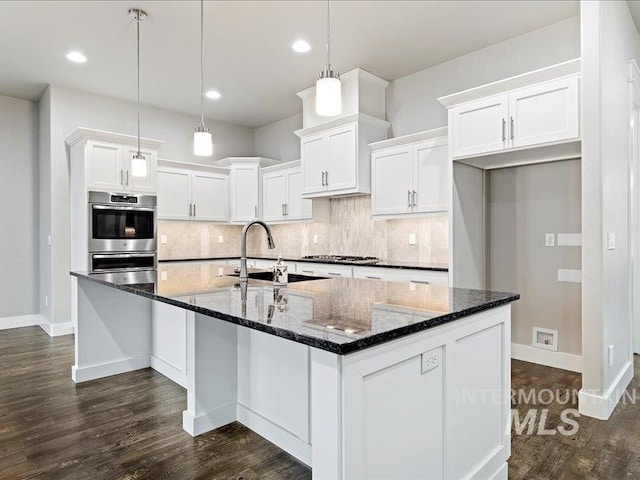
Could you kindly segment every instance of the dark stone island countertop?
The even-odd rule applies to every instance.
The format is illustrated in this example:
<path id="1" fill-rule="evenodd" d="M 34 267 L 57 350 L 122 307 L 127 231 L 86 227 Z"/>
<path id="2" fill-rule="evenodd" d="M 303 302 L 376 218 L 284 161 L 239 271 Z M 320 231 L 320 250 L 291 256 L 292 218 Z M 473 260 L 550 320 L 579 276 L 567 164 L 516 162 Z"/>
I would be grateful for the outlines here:
<path id="1" fill-rule="evenodd" d="M 510 303 L 520 298 L 519 294 L 441 287 L 428 285 L 345 278 L 325 278 L 291 283 L 284 289 L 274 288 L 273 282 L 252 279 L 242 288 L 231 267 L 224 267 L 211 262 L 163 263 L 157 272 L 89 274 L 85 272 L 70 272 L 73 276 L 223 320 L 338 354 L 348 354 L 438 326 L 483 311 Z"/>
<path id="2" fill-rule="evenodd" d="M 398 261 L 392 261 L 382 260 L 376 263 L 365 263 L 344 261 L 334 262 L 324 259 L 306 259 L 301 257 L 289 256 L 283 256 L 283 260 L 287 262 L 300 262 L 347 265 L 354 266 L 405 269 L 426 270 L 444 272 L 448 272 L 449 269 L 447 264 L 418 262 Z M 163 259 L 158 261 L 161 263 L 186 262 L 194 261 L 198 262 L 205 261 L 228 260 L 239 260 L 240 256 L 217 256 L 213 257 L 174 259 Z M 279 256 L 275 255 L 250 255 L 248 259 L 272 260 L 275 262 Z"/>

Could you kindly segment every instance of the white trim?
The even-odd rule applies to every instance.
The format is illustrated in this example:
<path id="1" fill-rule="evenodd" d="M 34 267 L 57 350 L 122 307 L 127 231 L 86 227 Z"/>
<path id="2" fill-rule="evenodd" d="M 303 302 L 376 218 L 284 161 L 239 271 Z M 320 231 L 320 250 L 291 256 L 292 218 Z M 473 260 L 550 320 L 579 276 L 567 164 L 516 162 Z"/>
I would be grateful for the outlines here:
<path id="1" fill-rule="evenodd" d="M 321 132 L 353 123 L 357 123 L 367 125 L 386 131 L 390 128 L 391 123 L 373 116 L 361 112 L 359 113 L 352 114 L 309 127 L 304 128 L 294 131 L 294 134 L 300 138 L 316 134 Z"/>
<path id="2" fill-rule="evenodd" d="M 68 146 L 72 146 L 77 143 L 84 140 L 99 140 L 136 146 L 138 141 L 138 137 L 124 134 L 82 127 L 78 127 L 65 141 Z M 140 146 L 146 148 L 158 149 L 165 141 L 150 138 L 140 137 Z"/>
<path id="3" fill-rule="evenodd" d="M 271 159 L 264 157 L 225 157 L 225 158 L 218 160 L 214 162 L 216 166 L 220 167 L 229 168 L 238 165 L 264 167 L 276 165 L 281 163 L 279 160 Z"/>
<path id="4" fill-rule="evenodd" d="M 437 100 L 444 106 L 448 108 L 452 106 L 517 89 L 552 80 L 567 76 L 572 76 L 581 73 L 581 59 L 577 58 L 547 67 L 532 71 L 466 90 L 438 98 Z"/>
<path id="5" fill-rule="evenodd" d="M 369 148 L 371 152 L 416 143 L 420 143 L 427 140 L 438 139 L 441 137 L 445 137 L 445 142 L 448 142 L 448 128 L 446 126 L 429 130 L 392 138 L 385 140 L 374 142 L 369 144 Z"/>
<path id="6" fill-rule="evenodd" d="M 72 368 L 72 378 L 75 383 L 80 383 L 96 379 L 147 368 L 150 366 L 150 356 L 144 355 L 142 356 L 128 358 L 121 360 L 78 368 L 74 365 Z"/>
<path id="7" fill-rule="evenodd" d="M 183 429 L 194 437 L 206 432 L 216 429 L 236 421 L 236 404 L 233 403 L 201 414 L 197 416 L 194 415 L 187 410 L 183 411 Z"/>
<path id="8" fill-rule="evenodd" d="M 164 159 L 158 158 L 158 168 L 167 168 L 203 172 L 208 172 L 229 175 L 229 169 L 210 165 L 205 165 L 173 160 L 168 159 Z"/>
<path id="9" fill-rule="evenodd" d="M 31 326 L 37 326 L 45 322 L 47 322 L 46 318 L 39 314 L 30 314 L 26 315 L 9 317 L 0 318 L 0 330 L 10 329 Z"/>
<path id="10" fill-rule="evenodd" d="M 239 422 L 296 458 L 307 465 L 311 467 L 312 455 L 312 451 L 311 446 L 300 440 L 297 436 L 246 407 L 238 403 L 237 406 L 237 421 Z"/>
<path id="11" fill-rule="evenodd" d="M 508 463 L 504 463 L 495 474 L 492 478 L 492 480 L 508 480 Z"/>
<path id="12" fill-rule="evenodd" d="M 75 330 L 74 326 L 72 322 L 56 323 L 52 323 L 45 319 L 42 323 L 38 324 L 49 336 L 54 337 L 73 334 Z"/>
<path id="13" fill-rule="evenodd" d="M 561 369 L 581 373 L 582 371 L 582 356 L 578 355 L 541 349 L 526 345 L 515 343 L 511 343 L 511 358 Z"/>
<path id="14" fill-rule="evenodd" d="M 183 372 L 178 369 L 155 356 L 151 354 L 150 359 L 150 367 L 170 380 L 176 383 L 182 387 L 186 389 L 188 384 L 188 379 L 187 374 Z"/>
<path id="15" fill-rule="evenodd" d="M 579 399 L 578 406 L 580 414 L 602 420 L 608 420 L 633 377 L 634 373 L 633 362 L 629 362 L 620 372 L 612 384 L 602 396 L 582 389 L 579 392 Z"/>

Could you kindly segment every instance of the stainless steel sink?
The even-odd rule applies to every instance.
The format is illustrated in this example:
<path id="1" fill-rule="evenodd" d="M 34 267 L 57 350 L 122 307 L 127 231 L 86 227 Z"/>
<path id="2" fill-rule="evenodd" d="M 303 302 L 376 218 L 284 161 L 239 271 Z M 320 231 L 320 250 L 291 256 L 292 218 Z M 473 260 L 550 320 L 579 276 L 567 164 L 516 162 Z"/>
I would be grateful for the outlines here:
<path id="1" fill-rule="evenodd" d="M 288 276 L 288 282 L 291 283 L 318 280 L 327 279 L 327 277 L 312 276 L 308 275 L 295 274 L 289 273 Z M 252 279 L 269 281 L 273 281 L 273 273 L 269 271 L 264 271 L 262 272 L 252 272 L 248 273 L 248 278 Z M 237 277 L 241 274 L 237 273 L 227 275 Z"/>

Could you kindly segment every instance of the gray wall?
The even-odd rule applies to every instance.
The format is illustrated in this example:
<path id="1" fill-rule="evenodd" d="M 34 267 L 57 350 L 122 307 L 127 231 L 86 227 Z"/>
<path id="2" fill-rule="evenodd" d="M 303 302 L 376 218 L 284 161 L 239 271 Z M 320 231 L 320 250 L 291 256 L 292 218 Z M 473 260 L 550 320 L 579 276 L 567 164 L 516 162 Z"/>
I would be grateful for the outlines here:
<path id="1" fill-rule="evenodd" d="M 52 323 L 70 323 L 70 282 L 68 273 L 70 262 L 70 236 L 71 222 L 69 210 L 69 166 L 65 139 L 79 127 L 85 127 L 132 135 L 136 135 L 136 107 L 133 103 L 54 85 L 48 87 L 51 126 L 50 139 L 50 181 L 43 191 L 50 194 L 50 199 L 42 199 L 55 213 L 51 215 L 51 232 L 53 236 L 53 245 L 51 263 L 52 274 L 51 289 L 54 302 L 52 312 L 42 311 Z M 151 107 L 143 106 L 141 112 L 141 135 L 166 141 L 159 151 L 161 158 L 197 163 L 210 164 L 217 159 L 229 156 L 253 156 L 253 129 L 219 122 L 206 121 L 213 135 L 214 147 L 214 158 L 195 157 L 192 152 L 193 132 L 200 120 L 195 117 Z M 43 271 L 42 275 L 49 275 L 48 271 Z M 42 297 L 49 292 L 42 291 Z"/>
<path id="2" fill-rule="evenodd" d="M 38 111 L 35 103 L 3 96 L 0 96 L 0 178 L 2 182 L 0 193 L 2 236 L 0 243 L 0 318 L 38 313 L 37 297 L 39 288 L 38 275 Z"/>
<path id="3" fill-rule="evenodd" d="M 293 132 L 303 127 L 303 120 L 301 113 L 259 128 L 254 131 L 254 143 L 255 155 L 280 160 L 284 162 L 296 160 L 300 159 L 300 139 Z"/>
<path id="4" fill-rule="evenodd" d="M 580 57 L 580 22 L 577 16 L 477 51 L 391 82 L 386 91 L 386 108 L 387 120 L 392 123 L 391 136 L 399 136 L 448 125 L 446 109 L 436 100 L 439 97 L 568 60 Z"/>
<path id="5" fill-rule="evenodd" d="M 521 292 L 521 300 L 513 305 L 512 342 L 531 346 L 533 326 L 558 330 L 558 351 L 581 355 L 581 284 L 557 282 L 557 269 L 581 269 L 581 247 L 545 247 L 545 233 L 581 233 L 581 177 L 580 160 L 558 162 L 494 170 L 488 173 L 487 217 L 488 231 L 488 280 L 487 285 L 490 290 Z"/>

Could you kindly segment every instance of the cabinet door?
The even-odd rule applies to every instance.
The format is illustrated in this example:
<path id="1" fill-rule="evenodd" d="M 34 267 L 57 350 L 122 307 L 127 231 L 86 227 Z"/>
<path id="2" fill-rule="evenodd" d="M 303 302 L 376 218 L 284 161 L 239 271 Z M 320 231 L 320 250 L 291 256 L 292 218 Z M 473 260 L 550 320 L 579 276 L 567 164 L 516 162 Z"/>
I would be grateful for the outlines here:
<path id="1" fill-rule="evenodd" d="M 87 144 L 87 157 L 88 161 L 87 170 L 88 179 L 87 180 L 88 188 L 93 190 L 116 191 L 124 191 L 124 149 L 122 145 L 113 143 L 105 142 L 89 141 Z"/>
<path id="2" fill-rule="evenodd" d="M 410 213 L 412 209 L 413 167 L 413 149 L 410 145 L 395 149 L 372 153 L 372 215 L 384 215 Z"/>
<path id="3" fill-rule="evenodd" d="M 448 146 L 445 140 L 433 142 L 427 142 L 415 146 L 414 155 L 414 189 L 415 191 L 413 212 L 418 213 L 448 211 L 450 190 Z"/>
<path id="4" fill-rule="evenodd" d="M 461 157 L 496 152 L 504 149 L 508 146 L 507 137 L 508 96 L 504 94 L 471 102 L 452 108 L 450 112 L 450 121 L 452 148 L 453 157 Z"/>
<path id="5" fill-rule="evenodd" d="M 337 191 L 345 189 L 355 188 L 357 183 L 357 126 L 355 124 L 339 128 L 332 130 L 327 133 L 327 175 L 325 180 L 327 191 Z"/>
<path id="6" fill-rule="evenodd" d="M 512 92 L 509 96 L 510 132 L 511 147 L 514 148 L 579 138 L 579 77 L 572 77 L 537 85 Z"/>
<path id="7" fill-rule="evenodd" d="M 124 146 L 125 156 L 124 168 L 125 172 L 125 189 L 128 191 L 146 193 L 144 192 L 154 193 L 157 189 L 157 153 L 146 150 L 141 150 L 144 160 L 134 161 L 133 157 L 137 152 L 137 147 Z"/>
<path id="8" fill-rule="evenodd" d="M 303 194 L 307 194 L 316 193 L 324 191 L 324 177 L 323 173 L 326 169 L 327 143 L 324 135 L 315 135 L 306 137 L 301 140 L 301 160 L 303 179 Z"/>
<path id="9" fill-rule="evenodd" d="M 192 189 L 193 219 L 203 221 L 227 221 L 229 218 L 229 201 L 228 176 L 221 174 L 199 173 L 192 174 Z"/>
<path id="10" fill-rule="evenodd" d="M 266 221 L 277 221 L 285 219 L 284 212 L 284 206 L 286 202 L 286 173 L 282 171 L 265 174 L 263 177 L 263 213 L 262 218 Z"/>
<path id="11" fill-rule="evenodd" d="M 158 172 L 158 196 L 157 200 L 158 206 L 158 218 L 162 220 L 188 220 L 190 216 L 189 206 L 191 202 L 190 181 L 190 176 L 188 172 L 170 169 L 160 169 Z"/>
<path id="12" fill-rule="evenodd" d="M 287 185 L 286 214 L 286 220 L 296 220 L 313 219 L 313 201 L 309 199 L 302 199 L 302 184 L 303 182 L 301 170 L 296 169 L 287 173 L 286 177 Z"/>
<path id="13" fill-rule="evenodd" d="M 231 221 L 244 222 L 252 220 L 257 218 L 259 214 L 259 203 L 258 167 L 253 166 L 235 166 L 231 172 L 231 193 L 230 197 L 231 205 L 230 211 L 231 215 Z"/>

